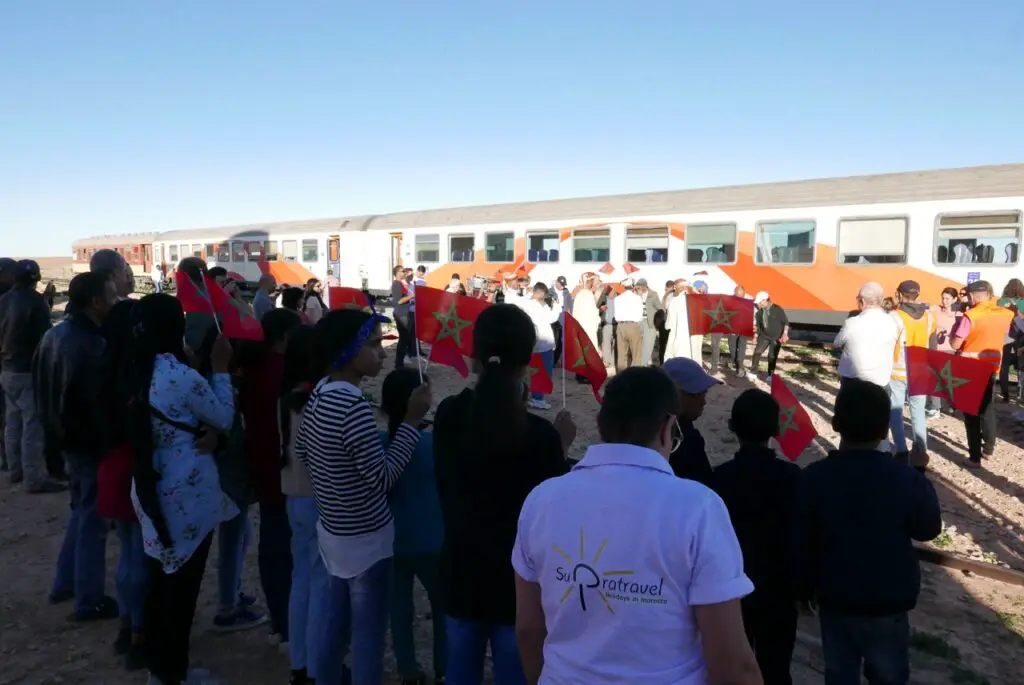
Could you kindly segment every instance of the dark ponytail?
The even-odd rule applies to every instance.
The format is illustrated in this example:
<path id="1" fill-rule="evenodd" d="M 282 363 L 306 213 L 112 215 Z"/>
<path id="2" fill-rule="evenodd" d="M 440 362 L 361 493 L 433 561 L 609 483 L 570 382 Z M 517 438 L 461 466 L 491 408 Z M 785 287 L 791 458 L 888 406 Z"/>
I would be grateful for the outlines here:
<path id="1" fill-rule="evenodd" d="M 186 363 L 183 349 L 184 315 L 177 298 L 162 294 L 151 294 L 139 300 L 133 311 L 135 343 L 134 388 L 131 401 L 130 426 L 134 459 L 134 477 L 136 494 L 143 512 L 151 519 L 162 547 L 170 548 L 173 544 L 159 501 L 157 490 L 160 474 L 154 466 L 154 439 L 152 425 L 153 417 L 150 402 L 150 395 L 156 358 L 160 354 L 172 354 L 181 362 Z"/>
<path id="2" fill-rule="evenodd" d="M 309 400 L 313 387 L 320 377 L 312 358 L 314 327 L 309 325 L 299 325 L 291 330 L 285 350 L 281 385 L 279 391 L 279 400 L 278 405 L 281 441 L 282 467 L 287 465 L 287 452 L 292 433 L 291 417 L 293 412 L 302 412 Z"/>
<path id="3" fill-rule="evenodd" d="M 502 439 L 504 450 L 510 447 L 516 449 L 524 442 L 527 417 L 523 371 L 530 364 L 536 339 L 536 330 L 530 317 L 519 307 L 509 304 L 488 306 L 479 316 L 474 326 L 474 356 L 480 369 L 471 410 L 467 448 L 476 454 L 485 454 L 492 448 L 496 439 Z"/>

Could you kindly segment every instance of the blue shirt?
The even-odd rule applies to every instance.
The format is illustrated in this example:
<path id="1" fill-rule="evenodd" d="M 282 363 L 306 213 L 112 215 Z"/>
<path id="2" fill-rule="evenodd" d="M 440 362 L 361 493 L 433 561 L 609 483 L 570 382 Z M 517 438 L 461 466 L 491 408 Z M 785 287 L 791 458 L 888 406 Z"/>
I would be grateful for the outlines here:
<path id="1" fill-rule="evenodd" d="M 274 304 L 266 293 L 262 289 L 255 294 L 252 304 L 254 314 L 257 320 L 261 320 L 266 313 L 274 308 Z"/>
<path id="2" fill-rule="evenodd" d="M 433 433 L 421 431 L 420 439 L 412 458 L 388 497 L 395 525 L 394 555 L 401 556 L 435 555 L 440 553 L 443 539 L 443 521 L 436 483 L 433 448 Z M 386 447 L 389 442 L 387 432 L 380 432 L 382 443 Z"/>

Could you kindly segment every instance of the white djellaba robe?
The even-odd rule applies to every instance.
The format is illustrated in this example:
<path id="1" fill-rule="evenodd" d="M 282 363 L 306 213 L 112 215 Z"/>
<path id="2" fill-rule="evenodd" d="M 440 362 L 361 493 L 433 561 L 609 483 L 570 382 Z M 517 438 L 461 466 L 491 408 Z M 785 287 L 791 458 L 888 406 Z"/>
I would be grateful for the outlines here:
<path id="1" fill-rule="evenodd" d="M 671 300 L 666 316 L 666 328 L 669 332 L 664 358 L 666 360 L 678 357 L 701 360 L 700 352 L 695 356 L 693 352 L 693 337 L 689 332 L 687 298 L 685 294 L 676 294 Z"/>
<path id="2" fill-rule="evenodd" d="M 581 288 L 576 294 L 573 301 L 572 316 L 577 320 L 595 348 L 598 351 L 598 331 L 600 323 L 600 313 L 597 306 L 595 294 L 590 289 Z"/>

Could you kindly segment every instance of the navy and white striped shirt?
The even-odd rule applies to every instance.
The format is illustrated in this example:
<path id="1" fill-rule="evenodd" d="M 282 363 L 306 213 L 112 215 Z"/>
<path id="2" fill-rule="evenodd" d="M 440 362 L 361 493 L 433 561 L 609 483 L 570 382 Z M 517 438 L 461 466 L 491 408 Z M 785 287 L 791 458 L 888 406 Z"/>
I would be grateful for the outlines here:
<path id="1" fill-rule="evenodd" d="M 419 431 L 403 423 L 386 451 L 383 447 L 371 408 L 359 389 L 346 382 L 323 379 L 313 392 L 297 435 L 295 453 L 308 469 L 322 528 L 333 536 L 354 537 L 373 533 L 392 523 L 392 517 L 386 496 L 399 478 L 411 458 L 419 440 Z"/>

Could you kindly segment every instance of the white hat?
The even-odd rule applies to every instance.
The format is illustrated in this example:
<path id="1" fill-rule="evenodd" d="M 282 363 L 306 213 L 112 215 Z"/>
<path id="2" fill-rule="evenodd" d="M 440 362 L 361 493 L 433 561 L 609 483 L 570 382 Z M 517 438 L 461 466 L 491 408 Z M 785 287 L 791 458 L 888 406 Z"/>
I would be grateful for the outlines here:
<path id="1" fill-rule="evenodd" d="M 756 294 L 754 300 L 755 304 L 759 304 L 765 301 L 769 300 L 769 293 L 766 291 L 761 291 Z"/>

